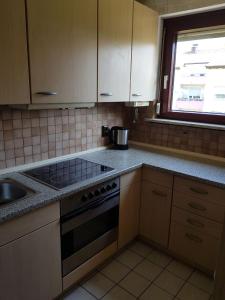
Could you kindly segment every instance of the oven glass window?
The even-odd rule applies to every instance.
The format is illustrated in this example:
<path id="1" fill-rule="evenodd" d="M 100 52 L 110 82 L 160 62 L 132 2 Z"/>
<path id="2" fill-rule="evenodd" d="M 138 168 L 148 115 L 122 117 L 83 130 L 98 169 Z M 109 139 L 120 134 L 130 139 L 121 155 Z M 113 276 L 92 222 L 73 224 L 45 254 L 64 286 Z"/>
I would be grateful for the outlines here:
<path id="1" fill-rule="evenodd" d="M 102 214 L 87 222 L 67 233 L 62 236 L 62 258 L 63 260 L 67 258 L 101 236 L 107 232 L 118 226 L 119 207 L 116 206 Z"/>

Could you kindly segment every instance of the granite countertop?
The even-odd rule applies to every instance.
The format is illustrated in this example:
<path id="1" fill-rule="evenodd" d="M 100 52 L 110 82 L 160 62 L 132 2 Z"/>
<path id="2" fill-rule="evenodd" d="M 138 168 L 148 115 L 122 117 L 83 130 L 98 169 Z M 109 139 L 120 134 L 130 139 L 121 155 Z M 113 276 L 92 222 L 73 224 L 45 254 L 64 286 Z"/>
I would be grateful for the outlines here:
<path id="1" fill-rule="evenodd" d="M 75 153 L 74 157 L 78 157 L 114 168 L 114 170 L 94 178 L 77 183 L 58 191 L 29 178 L 18 172 L 8 173 L 0 176 L 0 179 L 7 178 L 11 178 L 21 183 L 30 189 L 32 189 L 35 193 L 23 199 L 7 204 L 0 206 L 0 223 L 22 215 L 37 208 L 42 207 L 53 202 L 69 196 L 75 193 L 105 181 L 129 172 L 143 166 L 144 165 L 149 166 L 175 174 L 186 176 L 192 179 L 196 179 L 216 186 L 225 190 L 225 166 L 193 160 L 176 155 L 163 152 L 146 150 L 137 147 L 133 147 L 126 151 L 107 149 L 77 156 Z"/>

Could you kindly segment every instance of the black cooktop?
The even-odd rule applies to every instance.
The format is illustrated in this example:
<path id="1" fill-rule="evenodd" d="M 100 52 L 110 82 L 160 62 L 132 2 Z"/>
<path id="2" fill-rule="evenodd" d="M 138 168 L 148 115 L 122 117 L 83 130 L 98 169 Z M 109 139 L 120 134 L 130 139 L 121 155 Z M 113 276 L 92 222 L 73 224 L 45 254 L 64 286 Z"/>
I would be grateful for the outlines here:
<path id="1" fill-rule="evenodd" d="M 68 160 L 53 164 L 33 169 L 24 172 L 24 174 L 36 179 L 41 182 L 49 185 L 57 189 L 61 189 L 65 187 L 94 177 L 108 172 L 113 170 L 112 168 L 85 160 L 84 159 L 76 158 L 77 159 Z"/>

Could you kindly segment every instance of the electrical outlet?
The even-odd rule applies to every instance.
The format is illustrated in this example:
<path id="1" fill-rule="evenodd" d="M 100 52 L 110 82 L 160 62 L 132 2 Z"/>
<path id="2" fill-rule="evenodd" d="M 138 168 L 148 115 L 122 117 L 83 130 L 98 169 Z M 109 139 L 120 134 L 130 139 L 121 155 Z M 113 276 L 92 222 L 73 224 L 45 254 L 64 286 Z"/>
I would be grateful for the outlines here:
<path id="1" fill-rule="evenodd" d="M 102 126 L 102 137 L 108 137 L 110 132 L 110 131 L 109 127 L 105 126 Z"/>

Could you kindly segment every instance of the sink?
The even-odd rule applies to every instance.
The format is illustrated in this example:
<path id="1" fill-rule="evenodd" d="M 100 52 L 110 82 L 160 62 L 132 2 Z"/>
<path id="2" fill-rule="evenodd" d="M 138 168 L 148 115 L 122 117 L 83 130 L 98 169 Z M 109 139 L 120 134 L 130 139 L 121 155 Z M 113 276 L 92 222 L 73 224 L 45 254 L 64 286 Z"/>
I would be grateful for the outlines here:
<path id="1" fill-rule="evenodd" d="M 9 179 L 5 179 L 0 181 L 0 204 L 4 204 L 7 203 L 24 198 L 29 192 L 30 190 L 25 187 L 19 183 L 13 180 Z"/>

